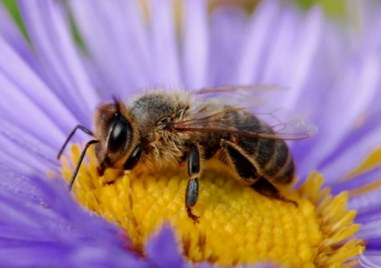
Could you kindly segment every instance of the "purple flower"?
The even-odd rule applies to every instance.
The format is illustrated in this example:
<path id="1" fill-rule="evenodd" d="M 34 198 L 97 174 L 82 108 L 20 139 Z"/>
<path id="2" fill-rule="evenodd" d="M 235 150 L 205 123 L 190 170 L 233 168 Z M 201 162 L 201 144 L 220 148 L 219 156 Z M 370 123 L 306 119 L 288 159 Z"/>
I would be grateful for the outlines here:
<path id="1" fill-rule="evenodd" d="M 381 98 L 380 55 L 381 36 L 376 33 L 381 5 L 363 4 L 361 28 L 336 24 L 327 19 L 318 7 L 304 12 L 293 6 L 272 1 L 263 1 L 251 15 L 239 7 L 222 5 L 208 14 L 206 0 L 186 1 L 183 14 L 183 23 L 176 23 L 171 1 L 152 1 L 145 9 L 149 15 L 142 15 L 139 1 L 71 1 L 66 4 L 56 1 L 23 1 L 19 4 L 22 17 L 28 32 L 28 40 L 24 38 L 4 10 L 0 8 L 0 210 L 0 263 L 4 266 L 45 266 L 82 267 L 86 266 L 115 267 L 187 267 L 191 263 L 184 259 L 174 232 L 167 224 L 144 245 L 143 252 L 136 252 L 120 228 L 84 209 L 74 202 L 62 180 L 48 179 L 48 174 L 60 174 L 61 165 L 56 159 L 56 155 L 67 134 L 78 123 L 89 127 L 96 105 L 114 95 L 127 99 L 144 88 L 156 87 L 193 89 L 219 85 L 266 84 L 286 86 L 288 90 L 270 93 L 271 102 L 300 114 L 318 126 L 319 133 L 309 139 L 291 144 L 298 168 L 299 183 L 303 182 L 311 171 L 316 170 L 324 174 L 326 185 L 331 187 L 335 195 L 346 189 L 350 191 L 349 207 L 358 213 L 355 221 L 362 224 L 357 237 L 366 241 L 366 250 L 359 260 L 361 264 L 377 263 L 381 253 L 380 206 L 378 180 L 381 174 L 379 151 L 381 131 L 379 102 Z M 77 28 L 83 42 L 83 48 L 72 38 L 72 25 Z M 213 265 L 205 260 L 199 267 Z"/>

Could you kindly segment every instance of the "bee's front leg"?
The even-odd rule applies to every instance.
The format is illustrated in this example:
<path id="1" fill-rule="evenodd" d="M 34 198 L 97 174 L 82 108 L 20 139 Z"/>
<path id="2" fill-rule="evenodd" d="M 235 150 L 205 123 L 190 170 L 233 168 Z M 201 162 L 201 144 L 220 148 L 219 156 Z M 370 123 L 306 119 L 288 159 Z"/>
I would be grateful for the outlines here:
<path id="1" fill-rule="evenodd" d="M 192 219 L 195 223 L 198 223 L 198 219 L 199 217 L 192 213 L 192 207 L 196 204 L 198 196 L 199 190 L 199 184 L 198 179 L 200 172 L 200 151 L 197 145 L 191 144 L 188 157 L 188 168 L 189 180 L 187 186 L 185 199 L 185 203 L 188 215 L 188 217 Z"/>

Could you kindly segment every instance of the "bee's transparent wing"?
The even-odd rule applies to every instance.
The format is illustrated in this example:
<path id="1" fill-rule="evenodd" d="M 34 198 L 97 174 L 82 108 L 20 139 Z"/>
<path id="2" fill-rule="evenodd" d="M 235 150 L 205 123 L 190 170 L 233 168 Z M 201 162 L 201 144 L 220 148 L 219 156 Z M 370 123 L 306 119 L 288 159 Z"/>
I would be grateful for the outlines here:
<path id="1" fill-rule="evenodd" d="M 197 101 L 219 101 L 220 103 L 229 102 L 229 105 L 235 106 L 240 105 L 243 107 L 253 107 L 261 105 L 268 103 L 269 95 L 275 93 L 273 92 L 282 91 L 287 88 L 275 85 L 241 85 L 239 86 L 222 86 L 211 88 L 204 88 L 193 91 L 192 93 Z"/>
<path id="2" fill-rule="evenodd" d="M 262 93 L 283 90 L 288 89 L 285 87 L 277 85 L 265 84 L 263 85 L 242 85 L 228 86 L 230 85 L 207 88 L 203 88 L 196 90 L 195 89 L 192 93 L 195 95 L 217 94 L 223 93 L 226 94 L 232 93 L 233 94 L 243 94 L 247 93 L 251 95 L 257 93 Z"/>
<path id="3" fill-rule="evenodd" d="M 265 92 L 280 88 L 272 86 L 245 86 L 209 88 L 193 91 L 195 104 L 189 112 L 190 116 L 184 120 L 173 123 L 172 127 L 178 131 L 218 132 L 226 132 L 239 135 L 270 139 L 283 139 L 287 140 L 304 139 L 310 137 L 316 132 L 316 128 L 305 120 L 298 116 L 284 109 L 275 108 L 268 105 L 266 100 L 260 95 Z M 253 122 L 245 119 L 236 115 L 245 111 L 252 114 L 259 120 L 257 125 L 253 127 Z"/>

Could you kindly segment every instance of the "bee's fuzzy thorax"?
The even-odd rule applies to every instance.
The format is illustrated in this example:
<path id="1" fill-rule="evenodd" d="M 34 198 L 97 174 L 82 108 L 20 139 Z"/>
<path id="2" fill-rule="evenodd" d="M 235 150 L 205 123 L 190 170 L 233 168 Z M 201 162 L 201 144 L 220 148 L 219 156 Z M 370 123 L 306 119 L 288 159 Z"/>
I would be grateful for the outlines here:
<path id="1" fill-rule="evenodd" d="M 184 91 L 177 91 L 169 93 L 162 90 L 151 90 L 140 95 L 131 102 L 129 107 L 129 111 L 133 116 L 140 134 L 140 143 L 145 153 L 142 158 L 142 162 L 148 165 L 154 165 L 163 166 L 178 163 L 187 151 L 187 144 L 191 137 L 191 133 L 187 132 L 183 133 L 165 130 L 165 124 L 168 122 L 175 122 L 179 120 L 183 120 L 190 105 L 190 94 Z"/>

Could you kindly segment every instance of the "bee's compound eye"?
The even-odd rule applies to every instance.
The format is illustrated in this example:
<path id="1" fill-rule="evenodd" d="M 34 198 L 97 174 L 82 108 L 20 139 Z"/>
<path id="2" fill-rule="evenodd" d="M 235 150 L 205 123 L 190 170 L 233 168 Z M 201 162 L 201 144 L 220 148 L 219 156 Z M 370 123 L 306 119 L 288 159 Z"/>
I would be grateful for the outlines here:
<path id="1" fill-rule="evenodd" d="M 108 150 L 112 152 L 116 152 L 121 150 L 125 148 L 129 139 L 131 135 L 131 127 L 129 123 L 125 120 L 119 117 L 116 117 L 114 123 L 112 124 L 112 128 L 110 133 L 109 135 L 108 146 Z"/>

